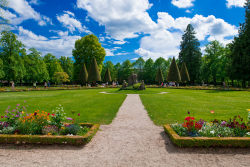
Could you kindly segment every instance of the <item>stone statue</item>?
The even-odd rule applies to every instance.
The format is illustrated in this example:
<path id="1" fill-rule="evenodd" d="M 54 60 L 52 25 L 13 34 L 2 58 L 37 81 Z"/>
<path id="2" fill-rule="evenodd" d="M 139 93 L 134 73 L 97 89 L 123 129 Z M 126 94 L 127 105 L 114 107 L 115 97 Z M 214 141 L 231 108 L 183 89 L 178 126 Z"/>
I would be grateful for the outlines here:
<path id="1" fill-rule="evenodd" d="M 138 89 L 139 90 L 145 90 L 145 88 L 144 79 L 143 81 L 142 79 L 141 84 Z"/>
<path id="2" fill-rule="evenodd" d="M 122 88 L 120 89 L 125 89 L 127 86 L 127 84 L 125 80 L 123 80 Z"/>
<path id="3" fill-rule="evenodd" d="M 137 74 L 132 73 L 129 77 L 128 80 L 128 84 L 131 85 L 135 85 L 133 84 L 138 83 L 137 80 Z"/>

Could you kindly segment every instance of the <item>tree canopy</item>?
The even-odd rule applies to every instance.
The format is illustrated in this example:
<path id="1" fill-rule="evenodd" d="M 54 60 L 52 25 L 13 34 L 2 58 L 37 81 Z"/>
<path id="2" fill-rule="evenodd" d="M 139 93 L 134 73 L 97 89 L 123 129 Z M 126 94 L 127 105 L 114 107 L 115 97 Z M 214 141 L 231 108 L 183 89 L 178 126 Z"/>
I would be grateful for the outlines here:
<path id="1" fill-rule="evenodd" d="M 191 82 L 193 85 L 195 80 L 199 79 L 199 78 L 201 74 L 201 62 L 202 64 L 201 58 L 202 52 L 201 54 L 200 48 L 200 44 L 198 40 L 195 36 L 196 32 L 194 30 L 193 26 L 190 24 L 189 23 L 183 35 L 182 34 L 182 39 L 180 47 L 179 60 L 179 64 L 181 65 L 184 61 L 188 70 Z"/>
<path id="2" fill-rule="evenodd" d="M 155 81 L 159 82 L 159 83 L 164 81 L 164 80 L 161 69 L 159 66 L 158 70 L 155 80 Z"/>
<path id="3" fill-rule="evenodd" d="M 80 83 L 83 83 L 88 81 L 88 73 L 85 66 L 85 63 L 83 63 L 81 68 L 78 80 Z"/>
<path id="4" fill-rule="evenodd" d="M 101 81 L 101 79 L 98 66 L 96 60 L 94 56 L 93 58 L 88 71 L 88 81 L 91 82 Z"/>
<path id="5" fill-rule="evenodd" d="M 106 82 L 111 82 L 112 80 L 111 76 L 110 75 L 110 74 L 108 67 L 105 73 L 105 75 L 103 81 Z"/>
<path id="6" fill-rule="evenodd" d="M 166 80 L 169 81 L 177 81 L 177 82 L 181 81 L 181 79 L 178 67 L 176 63 L 175 58 L 173 58 L 172 61 L 172 63 L 171 63 L 167 78 Z"/>
<path id="7" fill-rule="evenodd" d="M 100 73 L 102 70 L 103 62 L 106 55 L 105 49 L 102 47 L 98 37 L 97 37 L 93 34 L 89 34 L 75 41 L 75 46 L 72 52 L 72 54 L 74 58 L 75 61 L 73 65 L 74 67 L 73 76 L 73 80 L 78 80 L 78 76 L 80 72 L 80 68 L 81 68 L 83 62 L 85 63 L 87 70 L 90 67 L 93 57 L 95 57 Z"/>
<path id="8" fill-rule="evenodd" d="M 183 62 L 182 65 L 180 72 L 181 80 L 183 82 L 190 81 L 189 74 L 186 67 L 185 62 Z"/>

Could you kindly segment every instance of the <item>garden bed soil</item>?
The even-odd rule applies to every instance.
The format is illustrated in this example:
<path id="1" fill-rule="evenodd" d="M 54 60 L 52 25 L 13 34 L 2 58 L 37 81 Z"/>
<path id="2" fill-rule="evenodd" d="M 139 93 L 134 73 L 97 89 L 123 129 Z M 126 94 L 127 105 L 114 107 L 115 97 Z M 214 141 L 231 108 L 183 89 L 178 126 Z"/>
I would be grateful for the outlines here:
<path id="1" fill-rule="evenodd" d="M 221 147 L 250 147 L 250 137 L 180 137 L 171 127 L 171 126 L 167 124 L 168 125 L 164 125 L 164 129 L 165 131 L 169 136 L 174 144 L 180 147 L 216 147 L 220 146 Z"/>
<path id="2" fill-rule="evenodd" d="M 79 135 L 71 136 L 64 136 L 44 135 L 14 135 L 0 134 L 0 144 L 60 144 L 79 145 L 83 145 L 88 143 L 93 137 L 99 129 L 100 124 L 82 123 L 81 123 L 78 125 L 90 127 L 89 128 L 91 129 L 83 136 L 77 136 Z"/>

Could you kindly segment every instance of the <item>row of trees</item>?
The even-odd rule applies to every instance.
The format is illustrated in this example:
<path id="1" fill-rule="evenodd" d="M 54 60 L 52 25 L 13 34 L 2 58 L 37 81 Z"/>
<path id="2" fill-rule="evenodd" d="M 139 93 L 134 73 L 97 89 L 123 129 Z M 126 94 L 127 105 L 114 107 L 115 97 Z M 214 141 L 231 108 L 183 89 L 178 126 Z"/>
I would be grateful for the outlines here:
<path id="1" fill-rule="evenodd" d="M 13 32 L 9 31 L 3 31 L 1 34 L 2 36 L 0 40 L 1 49 L 0 56 L 0 79 L 3 80 L 18 82 L 19 80 L 22 85 L 23 80 L 24 82 L 31 83 L 36 81 L 41 82 L 47 81 L 60 83 L 61 82 L 71 81 L 68 79 L 72 76 L 73 70 L 73 62 L 70 58 L 62 56 L 58 59 L 50 53 L 46 54 L 43 58 L 41 52 L 39 52 L 34 48 L 30 48 L 28 52 L 26 51 L 25 46 L 22 42 L 17 40 L 17 36 Z"/>

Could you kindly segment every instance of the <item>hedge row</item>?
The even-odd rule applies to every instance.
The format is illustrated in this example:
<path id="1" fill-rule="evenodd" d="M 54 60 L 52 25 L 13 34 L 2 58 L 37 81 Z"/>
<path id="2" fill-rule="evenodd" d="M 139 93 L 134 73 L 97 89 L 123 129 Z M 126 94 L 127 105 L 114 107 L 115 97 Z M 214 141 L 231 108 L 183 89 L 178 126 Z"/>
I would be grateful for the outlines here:
<path id="1" fill-rule="evenodd" d="M 173 143 L 180 147 L 211 147 L 215 146 L 230 147 L 250 147 L 250 137 L 181 137 L 167 124 L 168 125 L 164 125 L 164 129 L 171 139 Z"/>
<path id="2" fill-rule="evenodd" d="M 100 124 L 90 124 L 82 123 L 79 125 L 89 127 L 90 129 L 87 134 L 86 134 L 83 136 L 62 136 L 42 135 L 11 135 L 1 134 L 0 137 L 0 144 L 60 144 L 79 145 L 83 145 L 88 143 L 93 137 L 99 129 Z"/>

